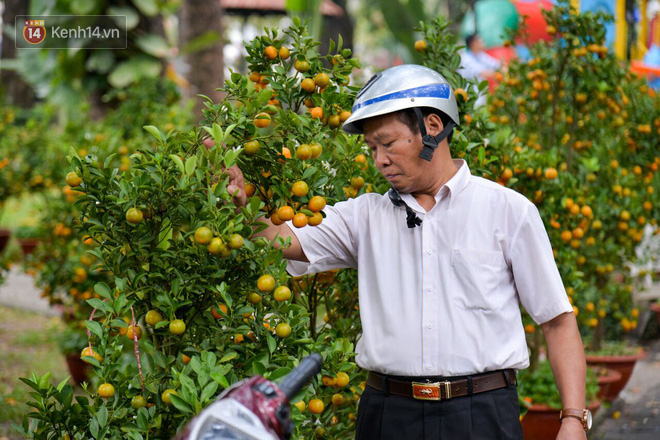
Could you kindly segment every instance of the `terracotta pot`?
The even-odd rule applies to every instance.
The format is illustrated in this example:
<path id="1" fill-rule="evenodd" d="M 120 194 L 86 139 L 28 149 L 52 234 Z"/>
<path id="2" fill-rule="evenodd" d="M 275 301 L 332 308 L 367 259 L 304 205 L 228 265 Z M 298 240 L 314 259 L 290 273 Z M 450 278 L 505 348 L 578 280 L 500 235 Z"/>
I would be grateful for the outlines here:
<path id="1" fill-rule="evenodd" d="M 73 380 L 79 385 L 85 382 L 89 382 L 87 371 L 90 365 L 81 360 L 79 355 L 73 354 L 66 354 L 66 362 Z"/>
<path id="2" fill-rule="evenodd" d="M 659 324 L 660 324 L 660 305 L 654 302 L 650 304 L 649 309 L 656 314 L 657 319 Z"/>
<path id="3" fill-rule="evenodd" d="M 537 404 L 533 404 L 528 410 L 521 422 L 523 431 L 523 436 L 525 440 L 555 440 L 560 428 L 559 416 L 560 410 L 551 408 L 545 405 Z M 593 414 L 600 406 L 600 401 L 594 401 L 587 407 Z"/>
<path id="4" fill-rule="evenodd" d="M 0 253 L 4 250 L 8 243 L 9 239 L 11 235 L 11 230 L 7 229 L 0 229 Z"/>
<path id="5" fill-rule="evenodd" d="M 603 400 L 610 402 L 614 401 L 625 386 L 630 378 L 636 362 L 646 357 L 646 353 L 643 351 L 633 355 L 606 356 L 586 355 L 587 364 L 591 366 L 603 366 L 610 370 L 618 371 L 623 376 L 616 382 L 611 382 L 608 392 L 604 397 Z"/>
<path id="6" fill-rule="evenodd" d="M 29 238 L 18 238 L 19 242 L 24 255 L 28 255 L 32 253 L 36 248 L 36 247 L 39 243 L 39 239 Z"/>
<path id="7" fill-rule="evenodd" d="M 605 400 L 608 394 L 612 384 L 617 382 L 621 380 L 622 375 L 619 371 L 613 370 L 606 370 L 608 374 L 604 375 L 598 375 L 597 379 L 599 387 L 599 391 L 597 395 L 598 399 Z"/>

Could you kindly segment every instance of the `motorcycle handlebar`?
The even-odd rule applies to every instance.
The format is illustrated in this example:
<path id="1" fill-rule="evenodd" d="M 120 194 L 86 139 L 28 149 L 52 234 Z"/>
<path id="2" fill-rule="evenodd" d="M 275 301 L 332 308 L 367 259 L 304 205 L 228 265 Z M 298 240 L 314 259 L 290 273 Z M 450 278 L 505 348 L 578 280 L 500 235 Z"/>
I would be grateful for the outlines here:
<path id="1" fill-rule="evenodd" d="M 317 353 L 313 353 L 301 361 L 299 365 L 287 375 L 279 385 L 280 390 L 286 395 L 287 399 L 291 400 L 310 379 L 321 371 L 322 363 L 322 359 L 321 355 Z"/>

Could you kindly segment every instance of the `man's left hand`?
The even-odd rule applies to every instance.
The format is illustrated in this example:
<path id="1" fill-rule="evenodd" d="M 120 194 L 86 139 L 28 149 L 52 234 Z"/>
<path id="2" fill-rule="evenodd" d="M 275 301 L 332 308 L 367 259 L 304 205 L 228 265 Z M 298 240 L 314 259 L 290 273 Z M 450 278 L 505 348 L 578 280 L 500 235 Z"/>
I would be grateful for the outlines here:
<path id="1" fill-rule="evenodd" d="M 570 417 L 565 417 L 562 422 L 560 430 L 556 438 L 558 440 L 586 440 L 586 432 L 582 424 L 578 419 Z"/>

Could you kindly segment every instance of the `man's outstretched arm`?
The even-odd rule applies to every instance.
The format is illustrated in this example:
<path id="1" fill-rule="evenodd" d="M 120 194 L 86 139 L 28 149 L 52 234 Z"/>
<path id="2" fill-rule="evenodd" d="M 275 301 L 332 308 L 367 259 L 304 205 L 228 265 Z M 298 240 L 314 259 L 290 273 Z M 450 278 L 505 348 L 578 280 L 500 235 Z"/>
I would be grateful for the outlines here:
<path id="1" fill-rule="evenodd" d="M 574 313 L 564 313 L 541 325 L 546 341 L 548 349 L 548 356 L 555 380 L 564 408 L 583 409 L 585 404 L 586 372 L 586 362 L 584 350 Z M 581 439 L 586 439 L 586 434 L 580 421 L 574 417 L 563 418 L 562 425 L 556 440 Z"/>
<path id="2" fill-rule="evenodd" d="M 259 221 L 268 224 L 267 228 L 253 235 L 254 238 L 263 237 L 273 243 L 276 247 L 280 247 L 276 237 L 280 237 L 285 239 L 290 238 L 291 242 L 290 246 L 286 248 L 282 248 L 283 254 L 285 259 L 309 262 L 303 251 L 299 240 L 289 227 L 285 224 L 277 226 L 272 223 L 269 219 L 264 218 Z M 236 206 L 245 206 L 247 202 L 244 175 L 238 166 L 235 165 L 223 171 L 229 175 L 229 181 L 227 186 L 227 190 L 230 194 L 234 194 L 233 200 Z M 215 142 L 211 139 L 206 139 L 203 144 L 208 148 L 212 148 Z"/>

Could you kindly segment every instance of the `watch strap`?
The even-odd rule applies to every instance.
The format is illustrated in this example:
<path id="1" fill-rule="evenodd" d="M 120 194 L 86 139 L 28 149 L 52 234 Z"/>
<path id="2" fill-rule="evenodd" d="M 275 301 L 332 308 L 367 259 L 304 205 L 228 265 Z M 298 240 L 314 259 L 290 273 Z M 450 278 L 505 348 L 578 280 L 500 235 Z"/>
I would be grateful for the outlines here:
<path id="1" fill-rule="evenodd" d="M 560 423 L 564 418 L 569 417 L 579 419 L 586 431 L 588 428 L 586 418 L 586 410 L 582 409 L 576 409 L 569 408 L 560 410 Z"/>

